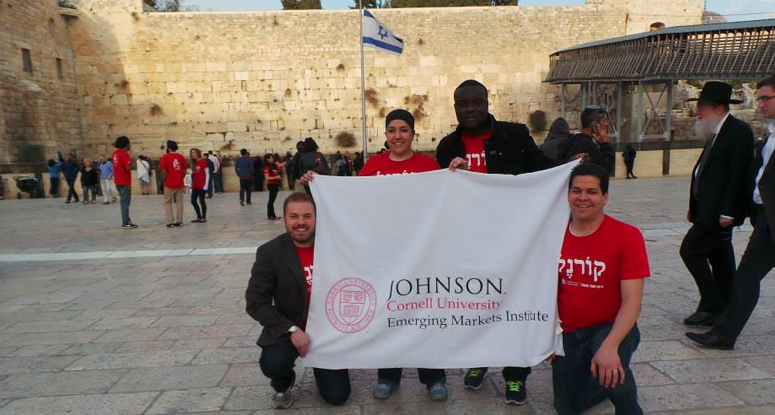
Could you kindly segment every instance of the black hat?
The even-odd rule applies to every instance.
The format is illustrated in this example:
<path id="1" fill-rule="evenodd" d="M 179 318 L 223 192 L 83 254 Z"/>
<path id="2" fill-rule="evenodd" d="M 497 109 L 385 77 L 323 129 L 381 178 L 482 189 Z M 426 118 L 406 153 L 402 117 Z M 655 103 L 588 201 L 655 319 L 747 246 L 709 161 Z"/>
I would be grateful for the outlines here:
<path id="1" fill-rule="evenodd" d="M 705 83 L 702 89 L 699 98 L 688 99 L 687 102 L 691 101 L 710 102 L 720 104 L 739 104 L 743 102 L 742 100 L 731 99 L 732 93 L 732 85 L 723 82 L 713 81 Z"/>
<path id="2" fill-rule="evenodd" d="M 388 114 L 386 118 L 386 123 L 385 121 L 386 128 L 392 121 L 397 120 L 402 120 L 406 122 L 414 132 L 414 125 L 415 121 L 413 115 L 409 112 L 403 109 L 395 109 Z"/>

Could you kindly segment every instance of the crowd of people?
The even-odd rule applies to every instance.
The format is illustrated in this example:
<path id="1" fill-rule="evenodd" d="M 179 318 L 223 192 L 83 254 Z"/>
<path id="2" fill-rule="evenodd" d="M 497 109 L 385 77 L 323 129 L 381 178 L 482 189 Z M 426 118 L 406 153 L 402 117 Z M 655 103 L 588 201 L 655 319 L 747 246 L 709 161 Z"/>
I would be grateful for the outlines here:
<path id="1" fill-rule="evenodd" d="M 596 276 L 596 284 L 585 284 L 558 271 L 558 311 L 561 322 L 564 356 L 550 356 L 555 407 L 559 414 L 578 414 L 608 398 L 620 414 L 641 414 L 635 377 L 629 365 L 641 339 L 637 324 L 645 281 L 650 274 L 644 239 L 639 230 L 606 214 L 609 180 L 615 161 L 610 132 L 610 116 L 604 107 L 588 106 L 580 114 L 581 131 L 572 135 L 566 119 L 556 119 L 542 148 L 537 147 L 525 124 L 499 121 L 489 113 L 488 92 L 483 84 L 469 79 L 455 89 L 453 97 L 458 126 L 438 143 L 435 158 L 414 151 L 415 121 L 410 111 L 395 109 L 386 116 L 386 150 L 364 160 L 361 154 L 337 154 L 330 165 L 312 137 L 296 143 L 297 154 L 273 154 L 252 158 L 245 148 L 232 163 L 240 182 L 239 202 L 243 206 L 251 204 L 251 192 L 265 182 L 269 195 L 267 219 L 279 219 L 273 210 L 283 170 L 292 189 L 297 188 L 282 204 L 285 233 L 259 247 L 246 294 L 246 312 L 264 327 L 257 343 L 262 349 L 259 365 L 275 392 L 272 398 L 274 408 L 289 408 L 294 401 L 295 361 L 313 347 L 305 331 L 313 280 L 316 206 L 307 186 L 317 175 L 374 176 L 417 173 L 441 169 L 516 175 L 543 170 L 578 158 L 582 161 L 571 173 L 567 196 L 570 214 L 561 252 L 562 259 L 584 258 L 607 263 L 605 272 Z M 758 302 L 760 281 L 775 265 L 775 138 L 775 121 L 769 124 L 769 136 L 763 140 L 755 140 L 750 126 L 730 114 L 732 86 L 721 82 L 707 82 L 697 100 L 696 136 L 707 142 L 692 172 L 687 219 L 691 224 L 679 251 L 698 288 L 700 299 L 695 312 L 683 321 L 688 326 L 709 327 L 705 333 L 687 332 L 689 338 L 703 347 L 731 350 Z M 190 149 L 190 165 L 171 140 L 159 164 L 165 200 L 168 227 L 181 227 L 186 170 L 191 167 L 191 201 L 199 223 L 206 222 L 206 198 L 222 190 L 222 161 L 216 154 Z M 121 200 L 122 228 L 136 228 L 129 215 L 132 158 L 129 138 L 121 136 L 110 161 L 102 157 L 96 166 L 84 159 L 82 168 L 66 154 L 58 161 L 50 160 L 52 194 L 58 192 L 60 169 L 68 186 L 67 201 L 79 201 L 74 182 L 80 172 L 85 202 L 93 203 L 101 188 L 104 203 L 115 201 L 109 187 L 112 179 Z M 330 405 L 342 405 L 350 396 L 350 380 L 348 370 L 313 369 L 319 393 Z M 532 369 L 528 367 L 504 367 L 505 403 L 522 405 L 527 399 L 526 383 Z M 419 381 L 426 387 L 430 400 L 443 401 L 449 397 L 445 369 L 418 368 Z M 380 368 L 371 394 L 376 399 L 388 399 L 401 385 L 402 368 Z M 768 77 L 757 84 L 758 109 L 768 120 L 775 120 L 775 77 Z M 755 228 L 739 266 L 735 268 L 732 231 L 748 217 Z M 489 372 L 487 367 L 468 368 L 462 382 L 465 389 L 478 390 Z M 629 178 L 634 178 L 635 149 L 629 146 L 623 155 Z M 141 184 L 149 185 L 150 165 L 143 165 Z"/>

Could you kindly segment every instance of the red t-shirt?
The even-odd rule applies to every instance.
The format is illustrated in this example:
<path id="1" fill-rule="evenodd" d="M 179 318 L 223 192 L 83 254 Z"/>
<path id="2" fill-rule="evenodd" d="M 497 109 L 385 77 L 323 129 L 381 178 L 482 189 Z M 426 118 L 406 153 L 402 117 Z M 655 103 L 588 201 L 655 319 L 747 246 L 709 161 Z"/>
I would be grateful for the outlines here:
<path id="1" fill-rule="evenodd" d="M 488 173 L 486 162 L 486 155 L 484 142 L 492 137 L 492 132 L 490 131 L 484 134 L 476 136 L 471 136 L 463 131 L 461 139 L 465 149 L 465 157 L 467 161 L 468 170 L 472 172 L 484 173 Z"/>
<path id="2" fill-rule="evenodd" d="M 127 186 L 131 185 L 131 171 L 126 169 L 126 165 L 131 167 L 131 158 L 125 149 L 116 149 L 112 155 L 112 161 L 114 169 L 114 182 L 116 186 Z"/>
<path id="3" fill-rule="evenodd" d="M 187 170 L 186 161 L 183 155 L 176 153 L 168 153 L 163 155 L 160 161 L 159 168 L 166 170 L 167 174 L 164 186 L 171 189 L 179 189 L 184 187 L 184 178 Z"/>
<path id="4" fill-rule="evenodd" d="M 563 331 L 572 331 L 614 321 L 622 303 L 620 281 L 625 280 L 643 279 L 650 276 L 650 272 L 644 239 L 640 231 L 635 227 L 619 221 L 606 215 L 602 224 L 593 234 L 582 237 L 574 236 L 567 228 L 563 244 L 559 266 L 558 309 Z"/>
<path id="5" fill-rule="evenodd" d="M 267 180 L 267 184 L 279 184 L 281 180 L 280 175 L 279 177 L 277 163 L 271 164 L 266 164 L 264 168 L 264 175 L 268 174 L 269 176 Z"/>
<path id="6" fill-rule="evenodd" d="M 207 189 L 209 170 L 209 165 L 205 159 L 200 158 L 195 164 L 192 173 L 192 178 L 191 189 Z"/>
<path id="7" fill-rule="evenodd" d="M 390 152 L 385 151 L 381 154 L 371 156 L 360 171 L 358 176 L 373 176 L 388 175 L 418 173 L 437 170 L 440 167 L 434 158 L 414 152 L 409 159 L 401 161 L 395 161 L 390 159 Z"/>
<path id="8" fill-rule="evenodd" d="M 298 256 L 300 260 L 301 265 L 307 285 L 307 310 L 309 310 L 313 274 L 314 252 L 314 246 L 308 247 L 301 247 L 295 246 L 296 251 Z"/>

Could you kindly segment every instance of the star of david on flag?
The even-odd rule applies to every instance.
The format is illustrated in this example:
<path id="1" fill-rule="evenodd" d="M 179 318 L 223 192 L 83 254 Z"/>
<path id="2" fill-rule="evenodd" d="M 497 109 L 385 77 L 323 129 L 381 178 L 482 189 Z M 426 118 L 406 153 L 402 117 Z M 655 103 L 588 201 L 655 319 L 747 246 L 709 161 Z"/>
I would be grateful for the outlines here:
<path id="1" fill-rule="evenodd" d="M 383 24 L 371 14 L 368 10 L 364 9 L 362 19 L 363 28 L 362 37 L 362 41 L 364 45 L 372 48 L 393 54 L 398 55 L 402 53 L 404 46 L 404 40 L 393 33 Z"/>

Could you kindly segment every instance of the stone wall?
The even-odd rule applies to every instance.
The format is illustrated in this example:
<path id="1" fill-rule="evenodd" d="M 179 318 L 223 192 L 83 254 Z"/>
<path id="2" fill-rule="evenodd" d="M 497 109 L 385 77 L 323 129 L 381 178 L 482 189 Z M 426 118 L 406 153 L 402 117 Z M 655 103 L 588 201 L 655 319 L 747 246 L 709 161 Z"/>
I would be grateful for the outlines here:
<path id="1" fill-rule="evenodd" d="M 74 12 L 59 7 L 56 0 L 0 0 L 0 165 L 14 163 L 38 163 L 55 156 L 57 150 L 81 152 L 83 146 L 80 125 L 79 96 L 75 81 L 73 52 L 68 31 L 68 22 Z M 21 49 L 29 50 L 33 72 L 25 71 Z"/>
<path id="2" fill-rule="evenodd" d="M 287 11 L 239 13 L 156 13 L 143 11 L 140 0 L 73 0 L 79 16 L 71 25 L 71 37 L 75 51 L 79 99 L 82 107 L 84 153 L 91 156 L 111 151 L 111 140 L 122 134 L 132 137 L 134 154 L 160 155 L 159 145 L 167 138 L 177 139 L 184 150 L 193 146 L 234 154 L 244 146 L 255 154 L 266 151 L 284 152 L 305 136 L 313 136 L 326 153 L 339 149 L 334 137 L 343 132 L 354 133 L 360 144 L 360 64 L 357 11 Z M 575 44 L 648 30 L 649 24 L 659 21 L 671 26 L 700 23 L 703 2 L 692 0 L 655 1 L 615 0 L 590 0 L 582 6 L 410 9 L 380 10 L 374 14 L 407 42 L 404 54 L 399 58 L 369 49 L 365 50 L 369 151 L 378 150 L 384 141 L 384 115 L 393 108 L 406 107 L 417 116 L 417 148 L 429 151 L 456 123 L 451 101 L 454 87 L 467 78 L 477 78 L 490 88 L 491 112 L 500 119 L 526 122 L 530 112 L 541 109 L 552 119 L 559 115 L 558 87 L 541 83 L 549 68 L 550 53 Z"/>

